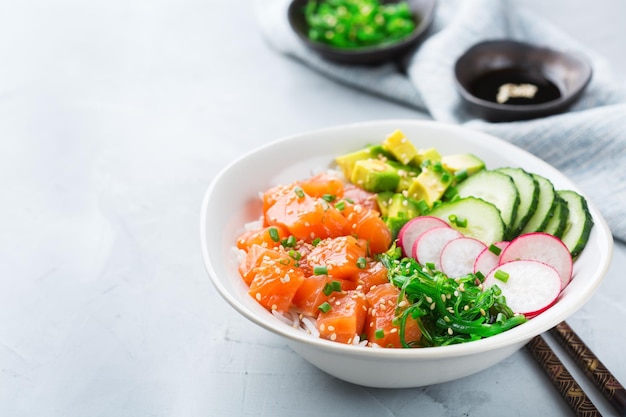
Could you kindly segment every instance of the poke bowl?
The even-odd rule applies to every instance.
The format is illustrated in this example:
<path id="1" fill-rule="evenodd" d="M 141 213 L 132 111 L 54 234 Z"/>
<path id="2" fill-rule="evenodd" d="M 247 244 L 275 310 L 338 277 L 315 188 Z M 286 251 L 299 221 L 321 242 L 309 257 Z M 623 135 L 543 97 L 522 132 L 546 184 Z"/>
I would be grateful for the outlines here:
<path id="1" fill-rule="evenodd" d="M 593 224 L 584 248 L 574 259 L 570 281 L 547 309 L 518 325 L 492 336 L 449 345 L 408 348 L 379 348 L 360 343 L 340 343 L 320 337 L 288 323 L 253 297 L 240 272 L 241 259 L 237 252 L 237 241 L 248 225 L 258 221 L 263 211 L 262 193 L 269 188 L 287 184 L 336 167 L 336 158 L 380 141 L 392 132 L 400 131 L 419 148 L 435 147 L 442 155 L 464 153 L 476 155 L 491 169 L 502 167 L 518 167 L 549 179 L 556 189 L 571 190 L 584 197 L 583 192 L 568 178 L 553 167 L 527 152 L 493 136 L 461 127 L 429 121 L 401 120 L 384 120 L 333 127 L 307 132 L 276 140 L 246 154 L 225 167 L 213 180 L 206 191 L 201 208 L 200 229 L 202 254 L 209 277 L 221 297 L 245 318 L 280 337 L 301 357 L 323 371 L 340 379 L 360 385 L 383 388 L 401 388 L 425 386 L 455 380 L 481 371 L 496 364 L 516 352 L 534 337 L 550 329 L 573 314 L 587 301 L 602 282 L 611 259 L 613 242 L 609 228 L 593 202 L 586 199 L 589 218 Z"/>

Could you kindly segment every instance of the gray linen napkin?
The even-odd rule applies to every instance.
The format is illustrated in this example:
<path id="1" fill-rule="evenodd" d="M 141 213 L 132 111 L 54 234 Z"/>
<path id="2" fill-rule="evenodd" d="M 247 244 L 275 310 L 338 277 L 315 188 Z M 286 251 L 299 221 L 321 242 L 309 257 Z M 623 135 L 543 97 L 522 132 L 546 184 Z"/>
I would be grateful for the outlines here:
<path id="1" fill-rule="evenodd" d="M 606 61 L 537 16 L 523 9 L 519 3 L 511 0 L 439 0 L 433 25 L 426 39 L 401 65 L 385 64 L 374 67 L 358 67 L 341 65 L 324 60 L 303 46 L 291 31 L 286 16 L 289 0 L 255 0 L 259 25 L 268 43 L 277 51 L 336 81 L 427 113 L 435 120 L 448 123 L 455 123 L 490 133 L 525 149 L 543 159 L 567 175 L 593 200 L 607 220 L 615 238 L 626 243 L 626 94 L 623 85 L 618 85 Z M 503 123 L 491 123 L 473 118 L 463 107 L 455 87 L 452 68 L 456 59 L 472 45 L 483 40 L 502 38 L 513 39 L 579 53 L 587 57 L 593 65 L 593 78 L 582 97 L 565 113 L 535 120 Z"/>

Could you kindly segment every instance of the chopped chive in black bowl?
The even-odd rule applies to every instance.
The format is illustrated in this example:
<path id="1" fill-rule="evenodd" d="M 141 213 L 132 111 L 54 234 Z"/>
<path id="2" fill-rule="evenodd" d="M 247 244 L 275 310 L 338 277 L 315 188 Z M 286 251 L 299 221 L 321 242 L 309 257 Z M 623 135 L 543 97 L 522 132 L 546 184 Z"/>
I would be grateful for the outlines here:
<path id="1" fill-rule="evenodd" d="M 288 10 L 288 16 L 291 27 L 303 43 L 326 59 L 346 64 L 369 65 L 398 59 L 414 48 L 423 37 L 432 22 L 435 6 L 435 0 L 403 0 L 399 1 L 371 0 L 293 0 Z"/>

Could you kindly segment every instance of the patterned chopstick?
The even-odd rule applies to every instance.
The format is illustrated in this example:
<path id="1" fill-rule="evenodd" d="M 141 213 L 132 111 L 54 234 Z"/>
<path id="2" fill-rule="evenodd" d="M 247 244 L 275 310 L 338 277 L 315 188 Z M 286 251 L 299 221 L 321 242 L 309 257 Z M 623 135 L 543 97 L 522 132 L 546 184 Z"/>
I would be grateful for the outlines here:
<path id="1" fill-rule="evenodd" d="M 540 335 L 534 337 L 526 346 L 535 359 L 541 366 L 554 386 L 577 416 L 586 417 L 601 416 L 601 414 L 560 360 Z"/>
<path id="2" fill-rule="evenodd" d="M 574 360 L 584 373 L 594 384 L 601 392 L 618 412 L 620 416 L 626 416 L 626 390 L 589 348 L 585 344 L 566 322 L 562 322 L 549 331 L 550 333 Z"/>

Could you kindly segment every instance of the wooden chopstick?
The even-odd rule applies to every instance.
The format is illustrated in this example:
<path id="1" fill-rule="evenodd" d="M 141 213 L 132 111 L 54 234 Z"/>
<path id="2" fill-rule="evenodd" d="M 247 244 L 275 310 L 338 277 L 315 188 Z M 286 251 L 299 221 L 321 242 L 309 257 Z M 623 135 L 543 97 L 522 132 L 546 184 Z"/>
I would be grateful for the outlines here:
<path id="1" fill-rule="evenodd" d="M 584 373 L 594 384 L 618 412 L 620 416 L 626 416 L 626 390 L 572 329 L 566 322 L 562 322 L 549 331 L 549 332 L 567 352 Z"/>
<path id="2" fill-rule="evenodd" d="M 541 366 L 554 386 L 577 416 L 585 417 L 602 416 L 596 407 L 550 347 L 540 334 L 526 344 L 526 347 Z"/>

